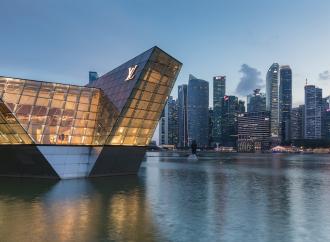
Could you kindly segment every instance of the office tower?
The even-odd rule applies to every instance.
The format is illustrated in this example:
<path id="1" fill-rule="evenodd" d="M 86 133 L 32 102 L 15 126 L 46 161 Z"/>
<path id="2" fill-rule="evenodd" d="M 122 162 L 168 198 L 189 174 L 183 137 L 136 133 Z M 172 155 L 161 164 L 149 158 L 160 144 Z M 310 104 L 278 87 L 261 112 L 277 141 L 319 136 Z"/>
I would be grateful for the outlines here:
<path id="1" fill-rule="evenodd" d="M 279 115 L 280 133 L 281 141 L 284 142 L 289 142 L 290 138 L 290 123 L 291 119 L 292 99 L 292 71 L 290 67 L 291 66 L 286 65 L 280 67 L 280 75 L 279 96 Z"/>
<path id="2" fill-rule="evenodd" d="M 167 102 L 168 108 L 168 144 L 177 146 L 178 142 L 178 108 L 177 101 L 170 96 Z"/>
<path id="3" fill-rule="evenodd" d="M 238 103 L 238 113 L 245 113 L 245 109 L 246 111 L 245 106 L 245 102 L 243 100 L 239 100 Z"/>
<path id="4" fill-rule="evenodd" d="M 222 99 L 223 104 L 222 113 L 222 130 L 221 145 L 225 146 L 236 147 L 237 133 L 237 125 L 238 107 L 239 109 L 238 102 L 238 98 L 235 96 L 224 96 L 223 101 Z"/>
<path id="5" fill-rule="evenodd" d="M 98 73 L 94 71 L 89 71 L 89 84 L 93 84 L 91 83 L 93 82 L 99 78 L 98 75 Z"/>
<path id="6" fill-rule="evenodd" d="M 305 123 L 304 138 L 307 139 L 321 139 L 322 137 L 322 89 L 318 88 L 313 85 L 307 85 L 306 83 L 305 88 Z"/>
<path id="7" fill-rule="evenodd" d="M 195 140 L 198 147 L 208 147 L 208 133 L 209 133 L 208 129 L 209 117 L 209 83 L 204 80 L 198 79 L 192 75 L 189 76 L 188 91 L 188 136 L 189 144 Z"/>
<path id="8" fill-rule="evenodd" d="M 177 106 L 176 102 L 171 95 L 168 99 L 159 122 L 159 145 L 175 145 L 176 147 L 178 140 L 178 123 Z"/>
<path id="9" fill-rule="evenodd" d="M 211 147 L 212 147 L 214 143 L 213 140 L 213 128 L 214 112 L 212 108 L 209 108 L 209 124 L 208 126 L 209 130 L 208 134 L 209 132 L 209 139 L 208 146 Z"/>
<path id="10" fill-rule="evenodd" d="M 303 112 L 304 114 L 304 105 L 300 105 L 299 107 L 292 108 L 291 113 L 291 121 L 290 125 L 291 129 L 291 140 L 297 140 L 302 139 L 304 138 L 304 134 L 303 129 L 304 131 L 303 125 L 303 121 L 304 117 Z"/>
<path id="11" fill-rule="evenodd" d="M 165 106 L 160 119 L 159 124 L 159 144 L 160 146 L 167 145 L 168 143 L 168 102 Z"/>
<path id="12" fill-rule="evenodd" d="M 322 120 L 322 138 L 327 139 L 325 140 L 330 140 L 330 96 L 323 98 L 323 103 Z"/>
<path id="13" fill-rule="evenodd" d="M 269 149 L 270 145 L 270 113 L 266 111 L 262 112 L 249 112 L 242 114 L 238 114 L 238 136 L 237 147 L 238 151 L 243 152 L 252 152 L 256 150 L 265 150 Z"/>
<path id="14" fill-rule="evenodd" d="M 273 63 L 269 69 L 266 76 L 266 109 L 270 112 L 271 128 L 271 132 L 272 146 L 276 145 L 280 142 L 279 131 L 279 96 L 278 92 L 279 72 L 279 64 L 277 63 Z"/>
<path id="15" fill-rule="evenodd" d="M 187 147 L 188 145 L 188 119 L 187 115 L 188 115 L 187 109 L 188 95 L 187 97 L 188 90 L 188 86 L 185 84 L 178 86 L 178 100 L 177 98 L 178 106 L 178 130 L 179 134 L 178 139 L 178 146 L 181 147 Z"/>
<path id="16" fill-rule="evenodd" d="M 222 111 L 223 97 L 225 96 L 226 88 L 226 76 L 217 76 L 213 77 L 213 122 L 214 120 L 212 133 L 213 135 L 213 140 L 216 144 L 221 142 L 221 117 Z"/>
<path id="17" fill-rule="evenodd" d="M 266 110 L 266 96 L 265 94 L 260 92 L 260 89 L 255 89 L 253 92 L 253 94 L 249 94 L 247 97 L 247 112 L 265 112 Z"/>

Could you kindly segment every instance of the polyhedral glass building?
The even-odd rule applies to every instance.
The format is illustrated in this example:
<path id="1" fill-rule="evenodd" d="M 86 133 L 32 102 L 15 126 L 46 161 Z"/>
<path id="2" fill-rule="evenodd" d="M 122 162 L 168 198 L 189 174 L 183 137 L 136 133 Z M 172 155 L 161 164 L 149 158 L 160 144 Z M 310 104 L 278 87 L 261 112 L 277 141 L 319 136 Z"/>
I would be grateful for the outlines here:
<path id="1" fill-rule="evenodd" d="M 91 82 L 86 86 L 80 86 L 7 77 L 0 77 L 0 175 L 5 176 L 36 177 L 67 178 L 103 176 L 118 174 L 132 174 L 137 172 L 145 153 L 146 148 L 151 139 L 165 104 L 180 70 L 182 64 L 156 46 Z"/>

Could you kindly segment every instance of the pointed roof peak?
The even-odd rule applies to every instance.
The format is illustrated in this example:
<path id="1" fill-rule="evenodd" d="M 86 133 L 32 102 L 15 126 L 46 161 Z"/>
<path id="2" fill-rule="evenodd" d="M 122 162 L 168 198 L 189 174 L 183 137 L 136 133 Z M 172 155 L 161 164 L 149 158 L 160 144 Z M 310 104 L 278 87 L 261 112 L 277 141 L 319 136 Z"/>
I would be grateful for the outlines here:
<path id="1" fill-rule="evenodd" d="M 199 79 L 194 76 L 195 75 L 189 74 L 189 75 L 189 81 L 195 79 Z"/>

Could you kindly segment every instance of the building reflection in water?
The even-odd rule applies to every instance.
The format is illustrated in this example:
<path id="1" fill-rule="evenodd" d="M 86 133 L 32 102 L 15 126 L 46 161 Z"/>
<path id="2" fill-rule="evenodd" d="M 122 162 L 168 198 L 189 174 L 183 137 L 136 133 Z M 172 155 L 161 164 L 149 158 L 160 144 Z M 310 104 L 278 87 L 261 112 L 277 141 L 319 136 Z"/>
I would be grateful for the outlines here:
<path id="1" fill-rule="evenodd" d="M 144 241 L 160 239 L 150 217 L 150 212 L 144 196 L 144 190 L 138 177 L 134 176 L 104 178 L 92 180 L 64 180 L 56 182 L 42 181 L 36 181 L 28 179 L 18 182 L 8 178 L 0 182 L 0 241 L 90 241 L 107 240 L 126 241 L 146 238 L 150 238 Z"/>

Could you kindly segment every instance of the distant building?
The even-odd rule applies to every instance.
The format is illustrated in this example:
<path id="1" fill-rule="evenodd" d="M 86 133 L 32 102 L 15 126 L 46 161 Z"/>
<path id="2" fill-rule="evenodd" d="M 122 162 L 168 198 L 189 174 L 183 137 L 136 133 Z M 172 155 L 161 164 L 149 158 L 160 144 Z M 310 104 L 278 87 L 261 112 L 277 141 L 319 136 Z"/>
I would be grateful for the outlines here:
<path id="1" fill-rule="evenodd" d="M 299 140 L 304 138 L 304 128 L 303 124 L 304 116 L 304 105 L 300 105 L 299 107 L 292 108 L 291 113 L 291 121 L 290 125 L 291 133 L 291 140 Z"/>
<path id="2" fill-rule="evenodd" d="M 167 115 L 168 111 L 168 106 L 167 103 L 162 113 L 159 123 L 159 144 L 160 146 L 168 144 L 168 119 Z"/>
<path id="3" fill-rule="evenodd" d="M 280 75 L 279 96 L 279 115 L 280 133 L 281 141 L 284 142 L 288 142 L 290 139 L 290 123 L 291 119 L 292 99 L 292 71 L 290 67 L 291 66 L 286 65 L 280 67 Z"/>
<path id="4" fill-rule="evenodd" d="M 247 112 L 265 112 L 266 110 L 266 96 L 265 94 L 260 92 L 260 89 L 255 89 L 253 93 L 247 96 Z"/>
<path id="5" fill-rule="evenodd" d="M 229 146 L 236 147 L 237 133 L 237 118 L 239 111 L 238 98 L 235 96 L 224 96 L 223 101 L 222 118 L 221 123 L 222 121 L 222 133 L 221 142 L 220 144 L 224 146 Z"/>
<path id="6" fill-rule="evenodd" d="M 170 96 L 163 111 L 159 124 L 159 145 L 172 145 L 176 146 L 178 142 L 178 119 L 177 104 L 175 100 L 174 100 L 172 96 Z"/>
<path id="7" fill-rule="evenodd" d="M 324 139 L 330 140 L 330 96 L 323 98 L 323 104 L 322 121 L 322 135 Z"/>
<path id="8" fill-rule="evenodd" d="M 222 142 L 221 141 L 221 128 L 222 130 L 221 123 L 222 118 L 221 116 L 222 112 L 223 98 L 225 96 L 226 90 L 226 76 L 216 76 L 214 77 L 213 78 L 213 132 L 212 130 L 213 138 L 213 142 L 218 143 Z"/>
<path id="9" fill-rule="evenodd" d="M 89 74 L 89 84 L 91 84 L 96 80 L 99 78 L 98 73 L 94 71 L 90 71 Z"/>
<path id="10" fill-rule="evenodd" d="M 177 101 L 173 99 L 174 98 L 170 96 L 167 102 L 168 106 L 168 144 L 171 145 L 177 146 L 178 144 L 178 108 Z"/>
<path id="11" fill-rule="evenodd" d="M 195 140 L 198 147 L 208 147 L 208 137 L 209 129 L 208 131 L 209 117 L 209 84 L 207 81 L 203 80 L 197 78 L 192 75 L 189 76 L 188 91 L 188 136 L 189 144 Z"/>
<path id="12" fill-rule="evenodd" d="M 178 146 L 181 147 L 187 147 L 188 145 L 188 108 L 187 110 L 188 104 L 187 105 L 188 99 L 188 86 L 185 84 L 178 86 L 178 97 L 177 101 L 178 111 L 178 131 L 179 135 L 178 136 Z"/>
<path id="13" fill-rule="evenodd" d="M 243 100 L 239 100 L 238 103 L 238 113 L 245 113 L 245 109 L 246 111 L 245 106 L 245 102 Z"/>
<path id="14" fill-rule="evenodd" d="M 209 130 L 208 134 L 209 132 L 209 139 L 208 146 L 211 147 L 212 147 L 214 142 L 213 141 L 213 128 L 214 120 L 213 122 L 214 118 L 214 113 L 212 108 L 209 108 L 209 124 L 208 126 Z"/>
<path id="15" fill-rule="evenodd" d="M 304 138 L 307 139 L 321 139 L 322 137 L 322 89 L 318 88 L 313 85 L 305 85 L 305 122 Z"/>
<path id="16" fill-rule="evenodd" d="M 279 92 L 278 88 L 279 80 L 279 64 L 277 63 L 273 63 L 269 69 L 267 73 L 266 80 L 266 109 L 270 112 L 271 128 L 271 134 L 272 144 L 273 146 L 277 145 L 280 141 L 279 132 Z"/>
<path id="17" fill-rule="evenodd" d="M 238 136 L 237 147 L 238 151 L 243 152 L 252 152 L 256 150 L 268 150 L 270 147 L 270 113 L 266 111 L 262 112 L 251 112 L 238 115 Z"/>

